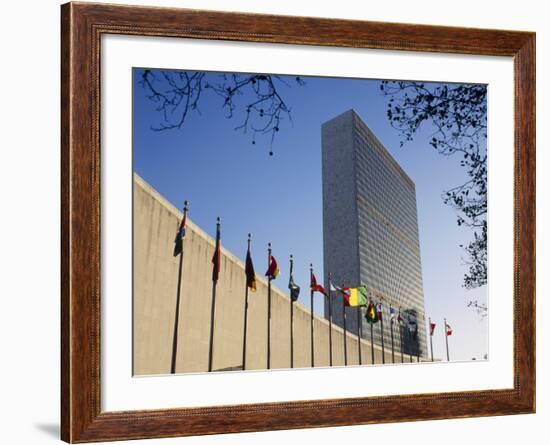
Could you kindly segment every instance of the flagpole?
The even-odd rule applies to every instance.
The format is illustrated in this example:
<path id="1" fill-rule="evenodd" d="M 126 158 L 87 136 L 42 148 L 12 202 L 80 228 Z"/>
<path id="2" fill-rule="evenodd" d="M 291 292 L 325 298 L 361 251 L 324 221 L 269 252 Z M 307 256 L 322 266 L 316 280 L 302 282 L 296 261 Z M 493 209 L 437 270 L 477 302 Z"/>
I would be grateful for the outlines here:
<path id="1" fill-rule="evenodd" d="M 344 339 L 344 362 L 346 367 L 348 363 L 347 358 L 347 335 L 346 316 L 346 312 L 345 299 L 343 295 L 342 296 L 342 303 L 343 319 Z M 345 287 L 345 284 L 342 284 L 342 291 Z"/>
<path id="2" fill-rule="evenodd" d="M 247 330 L 248 308 L 248 300 L 249 294 L 248 281 L 245 284 L 245 293 L 244 316 L 243 339 L 242 364 L 244 371 L 246 368 L 246 357 L 247 335 Z M 251 244 L 251 235 L 252 234 L 248 233 L 247 248 L 247 254 L 250 250 Z"/>
<path id="3" fill-rule="evenodd" d="M 390 328 L 391 338 L 392 358 L 392 363 L 395 363 L 394 342 L 394 318 L 391 317 L 395 314 L 393 313 L 394 314 L 390 315 Z"/>
<path id="4" fill-rule="evenodd" d="M 432 332 L 432 328 L 431 317 L 429 317 L 429 323 L 430 341 L 431 361 L 433 362 L 434 360 L 433 353 L 433 349 Z"/>
<path id="5" fill-rule="evenodd" d="M 311 311 L 310 316 L 311 348 L 311 367 L 314 367 L 314 317 L 313 313 L 314 307 L 314 289 L 310 284 L 310 301 Z M 313 267 L 310 262 L 310 283 L 312 283 L 313 273 Z"/>
<path id="6" fill-rule="evenodd" d="M 380 316 L 379 314 L 380 322 L 381 339 L 382 355 L 382 364 L 385 364 L 385 351 L 384 338 L 383 319 L 382 309 L 383 307 L 381 302 L 380 304 Z"/>
<path id="7" fill-rule="evenodd" d="M 403 331 L 401 328 L 401 308 L 399 308 L 399 316 L 398 314 L 399 320 L 399 342 L 401 346 L 401 363 L 403 363 L 405 361 L 403 357 Z"/>
<path id="8" fill-rule="evenodd" d="M 293 310 L 294 302 L 291 294 L 289 301 L 290 299 L 290 368 L 293 368 L 294 360 L 294 351 L 293 328 Z M 292 277 L 293 271 L 293 256 L 291 253 L 290 258 L 290 277 Z M 292 290 L 289 291 L 292 292 Z"/>
<path id="9" fill-rule="evenodd" d="M 411 339 L 409 351 L 409 360 L 411 364 L 413 362 L 412 355 L 412 335 L 410 331 L 410 324 L 409 326 L 409 335 Z"/>
<path id="10" fill-rule="evenodd" d="M 409 311 L 407 314 L 407 323 L 408 337 L 410 338 L 409 347 L 409 351 L 408 356 L 409 354 L 409 360 L 411 364 L 413 362 L 412 355 L 412 347 L 413 341 L 412 343 L 413 337 L 413 336 L 411 332 L 410 313 Z"/>
<path id="11" fill-rule="evenodd" d="M 271 363 L 270 359 L 271 351 L 270 345 L 271 325 L 271 283 L 272 277 L 268 275 L 268 286 L 267 319 L 267 369 L 270 369 L 270 365 Z M 271 243 L 269 241 L 268 246 L 268 271 L 271 264 L 271 256 L 272 251 L 271 247 Z"/>
<path id="12" fill-rule="evenodd" d="M 412 334 L 410 330 L 410 319 L 409 317 L 407 322 L 408 324 L 408 328 L 409 336 L 411 340 L 409 350 L 409 355 L 410 363 L 414 362 L 413 361 L 412 356 L 412 341 L 413 339 Z M 410 313 L 409 316 L 410 318 Z"/>
<path id="13" fill-rule="evenodd" d="M 182 278 L 183 258 L 183 247 L 180 253 L 178 275 L 177 292 L 174 325 L 173 337 L 172 346 L 171 369 L 171 374 L 175 374 L 176 370 L 176 363 L 178 344 L 179 316 L 180 309 L 181 287 Z M 188 201 L 184 201 L 183 216 L 183 220 L 185 220 L 187 215 L 188 207 Z M 184 243 L 183 242 L 182 238 L 180 242 Z"/>
<path id="14" fill-rule="evenodd" d="M 447 329 L 447 325 L 446 318 L 444 318 L 444 325 L 445 335 L 446 345 L 447 361 L 450 361 L 449 352 Z"/>
<path id="15" fill-rule="evenodd" d="M 212 295 L 211 304 L 211 311 L 210 330 L 209 353 L 209 358 L 208 371 L 211 372 L 212 371 L 213 357 L 213 345 L 214 333 L 215 315 L 216 293 L 217 283 L 218 279 L 213 275 Z M 218 216 L 216 227 L 216 249 L 218 248 L 220 239 L 220 219 Z M 213 266 L 219 268 L 219 263 L 218 263 Z"/>
<path id="16" fill-rule="evenodd" d="M 361 306 L 357 306 L 357 319 L 358 329 L 357 333 L 358 345 L 358 361 L 359 365 L 362 365 L 361 348 L 362 327 L 361 318 Z"/>
<path id="17" fill-rule="evenodd" d="M 375 364 L 375 354 L 374 350 L 373 331 L 373 324 L 371 321 L 370 325 L 370 329 L 371 345 L 371 364 Z"/>
<path id="18" fill-rule="evenodd" d="M 331 367 L 332 365 L 332 289 L 331 291 L 332 283 L 331 278 L 333 277 L 329 271 L 328 276 L 328 329 L 328 333 L 329 361 Z"/>

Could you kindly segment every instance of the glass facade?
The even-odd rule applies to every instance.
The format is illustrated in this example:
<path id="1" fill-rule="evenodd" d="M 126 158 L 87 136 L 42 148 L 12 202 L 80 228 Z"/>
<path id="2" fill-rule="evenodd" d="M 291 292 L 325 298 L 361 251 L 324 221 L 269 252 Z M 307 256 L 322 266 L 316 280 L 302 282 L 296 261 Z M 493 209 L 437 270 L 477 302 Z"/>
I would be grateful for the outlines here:
<path id="1" fill-rule="evenodd" d="M 381 333 L 382 323 L 375 324 L 373 330 L 374 343 L 391 350 L 392 334 L 396 361 L 401 361 L 401 350 L 407 362 L 411 355 L 427 356 L 422 277 L 417 215 L 415 185 L 371 131 L 355 112 L 350 111 L 326 123 L 323 127 L 323 165 L 323 204 L 329 210 L 324 212 L 324 248 L 326 281 L 330 272 L 332 277 L 346 277 L 348 287 L 365 285 L 373 303 L 382 305 L 384 338 Z M 352 165 L 354 171 L 348 172 L 350 184 L 343 186 L 353 196 L 354 206 L 350 209 L 350 200 L 345 203 L 346 208 L 340 208 L 332 189 L 338 186 L 329 177 L 344 174 L 337 169 Z M 345 235 L 338 232 L 340 214 L 353 211 L 355 230 L 347 230 Z M 340 247 L 349 250 L 355 244 L 354 254 L 343 261 L 341 256 L 334 254 L 335 238 L 339 240 Z M 356 333 L 357 329 L 356 308 L 348 308 L 347 323 Z M 401 312 L 402 324 L 390 323 L 390 306 Z M 370 341 L 370 326 L 362 316 L 362 336 Z M 342 325 L 341 309 L 336 311 L 335 323 Z M 342 305 L 337 296 L 333 296 L 333 304 Z M 348 134 L 337 135 L 338 131 L 344 131 Z M 351 163 L 343 159 L 351 157 Z M 348 268 L 356 272 L 350 275 Z"/>

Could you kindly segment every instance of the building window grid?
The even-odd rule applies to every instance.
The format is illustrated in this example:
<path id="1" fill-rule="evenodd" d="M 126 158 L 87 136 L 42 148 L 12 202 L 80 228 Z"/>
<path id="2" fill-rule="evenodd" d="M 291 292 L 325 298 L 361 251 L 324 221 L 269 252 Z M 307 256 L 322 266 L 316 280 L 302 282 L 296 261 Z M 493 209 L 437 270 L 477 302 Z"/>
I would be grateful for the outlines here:
<path id="1" fill-rule="evenodd" d="M 359 139 L 359 154 L 358 158 L 360 168 L 364 174 L 359 174 L 357 179 L 358 189 L 365 188 L 373 191 L 363 198 L 372 205 L 393 224 L 402 228 L 409 239 L 416 248 L 400 240 L 387 228 L 383 226 L 380 222 L 360 211 L 359 222 L 363 229 L 360 233 L 369 233 L 369 229 L 374 232 L 370 243 L 366 240 L 360 239 L 360 275 L 372 283 L 373 287 L 393 297 L 397 301 L 412 303 L 418 308 L 423 316 L 423 306 L 421 272 L 414 267 L 415 261 L 419 254 L 418 234 L 413 221 L 416 216 L 416 202 L 414 198 L 414 191 L 407 193 L 395 183 L 386 165 L 376 156 L 363 155 L 374 152 Z M 378 167 L 377 176 L 381 179 L 377 182 L 370 179 L 374 176 L 372 168 L 366 166 L 369 162 Z M 368 323 L 362 318 L 363 333 L 370 333 Z M 379 331 L 373 335 L 375 343 L 381 343 L 381 336 Z M 390 335 L 390 326 L 384 326 L 384 335 Z M 419 332 L 420 349 L 424 343 L 422 332 Z M 377 202 L 373 202 L 372 196 L 385 197 Z M 398 281 L 395 269 L 400 268 L 400 276 Z M 399 351 L 401 347 L 400 341 L 394 338 L 394 344 L 399 343 Z M 381 185 L 387 188 L 383 191 L 379 189 Z M 402 263 L 398 264 L 397 258 L 402 258 Z M 408 348 L 410 353 L 411 345 L 402 345 Z M 407 343 L 406 334 L 403 343 Z M 420 318 L 417 322 L 422 326 Z M 401 279 L 404 283 L 397 284 Z"/>
<path id="2" fill-rule="evenodd" d="M 366 166 L 369 162 L 377 165 L 377 177 L 382 176 L 386 190 L 384 194 L 389 200 L 394 201 L 392 208 L 397 208 L 400 214 L 398 215 L 401 220 L 406 222 L 411 232 L 415 234 L 414 225 L 408 216 L 412 213 L 416 216 L 416 203 L 414 197 L 414 190 L 407 194 L 390 175 L 389 171 L 380 158 L 368 155 L 367 159 L 363 159 L 365 153 L 372 153 L 368 146 L 361 144 L 363 149 L 358 150 L 358 159 L 360 167 L 359 171 L 365 173 Z M 375 190 L 374 196 L 381 195 L 377 182 L 369 181 L 369 177 L 372 178 L 372 169 L 368 168 L 370 175 L 358 174 L 358 181 L 364 182 L 367 187 Z M 401 211 L 401 207 L 405 207 L 405 211 Z M 388 187 L 392 193 L 387 193 Z"/>
<path id="3" fill-rule="evenodd" d="M 411 260 L 406 259 L 401 263 L 395 259 L 401 257 L 395 253 L 395 249 L 390 242 L 383 247 L 392 253 L 381 254 L 380 243 L 375 243 L 374 238 L 371 243 L 365 243 L 364 240 L 360 240 L 360 248 L 361 264 L 365 265 L 374 271 L 380 271 L 379 274 L 384 273 L 388 278 L 396 280 L 396 275 L 392 272 L 396 269 L 399 269 L 409 282 L 416 284 L 416 290 L 420 292 L 420 283 L 418 271 L 412 268 Z"/>
<path id="4" fill-rule="evenodd" d="M 420 271 L 414 268 L 415 261 L 415 252 L 412 252 L 410 248 L 399 241 L 385 237 L 384 248 L 391 250 L 395 255 L 395 252 L 399 251 L 399 256 L 403 258 L 404 266 L 420 273 Z M 360 246 L 364 249 L 371 249 L 375 248 L 375 243 L 379 245 L 379 233 L 375 233 L 370 237 L 364 235 L 359 241 Z M 368 226 L 363 224 L 362 223 L 361 227 L 368 230 Z"/>

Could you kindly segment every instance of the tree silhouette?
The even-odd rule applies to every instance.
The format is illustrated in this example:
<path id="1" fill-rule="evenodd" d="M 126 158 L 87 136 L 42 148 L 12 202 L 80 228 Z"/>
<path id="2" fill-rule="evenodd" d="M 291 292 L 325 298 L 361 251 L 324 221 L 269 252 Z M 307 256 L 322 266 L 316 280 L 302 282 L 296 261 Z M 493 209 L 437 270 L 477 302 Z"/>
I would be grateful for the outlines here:
<path id="1" fill-rule="evenodd" d="M 284 100 L 281 87 L 291 87 L 287 80 L 293 77 L 262 74 L 231 74 L 194 71 L 156 71 L 144 69 L 140 82 L 150 100 L 157 104 L 157 109 L 162 115 L 160 122 L 151 128 L 156 131 L 162 131 L 181 128 L 191 112 L 200 112 L 200 103 L 205 94 L 213 94 L 219 97 L 221 105 L 230 119 L 238 116 L 239 122 L 235 129 L 245 133 L 252 132 L 252 143 L 256 144 L 256 135 L 270 135 L 270 156 L 275 137 L 285 119 L 292 122 L 291 109 Z M 293 81 L 302 87 L 306 83 L 297 75 Z"/>
<path id="2" fill-rule="evenodd" d="M 486 305 L 478 302 L 477 300 L 473 300 L 469 302 L 467 306 L 471 308 L 475 309 L 479 317 L 482 319 L 486 318 L 488 314 L 488 309 Z"/>
<path id="3" fill-rule="evenodd" d="M 457 211 L 457 224 L 473 228 L 473 240 L 463 247 L 467 256 L 468 271 L 465 275 L 463 285 L 467 288 L 475 288 L 486 284 L 487 280 L 487 116 L 487 89 L 485 85 L 475 84 L 447 84 L 427 85 L 421 82 L 403 81 L 381 81 L 380 89 L 388 98 L 387 116 L 391 124 L 402 136 L 401 146 L 410 141 L 422 126 L 431 124 L 433 131 L 429 144 L 444 156 L 456 156 L 466 172 L 467 181 L 443 192 L 442 199 Z"/>

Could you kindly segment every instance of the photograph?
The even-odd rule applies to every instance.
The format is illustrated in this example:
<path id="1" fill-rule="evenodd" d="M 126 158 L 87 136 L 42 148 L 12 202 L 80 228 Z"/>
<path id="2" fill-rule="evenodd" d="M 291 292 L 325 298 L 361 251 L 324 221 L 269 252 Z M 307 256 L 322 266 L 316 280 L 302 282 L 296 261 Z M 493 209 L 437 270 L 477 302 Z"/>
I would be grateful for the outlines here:
<path id="1" fill-rule="evenodd" d="M 488 348 L 487 249 L 487 104 L 488 84 L 392 79 L 343 78 L 292 74 L 224 72 L 165 69 L 161 67 L 133 67 L 132 76 L 133 301 L 133 376 L 353 366 L 422 365 L 491 360 Z"/>
<path id="2" fill-rule="evenodd" d="M 542 131 L 550 111 L 550 28 L 544 2 L 498 3 L 464 0 L 457 4 L 432 0 L 386 2 L 271 0 L 34 0 L 4 3 L 2 33 L 4 45 L 2 154 L 2 319 L 3 443 L 10 445 L 103 444 L 131 442 L 136 445 L 342 445 L 350 443 L 476 445 L 484 439 L 501 445 L 545 442 L 550 421 L 550 393 L 545 377 L 550 369 L 549 355 L 544 353 L 550 331 L 543 315 L 550 310 L 550 281 L 544 272 L 550 261 L 550 238 L 544 229 L 550 206 L 542 191 L 549 189 L 550 133 Z"/>

